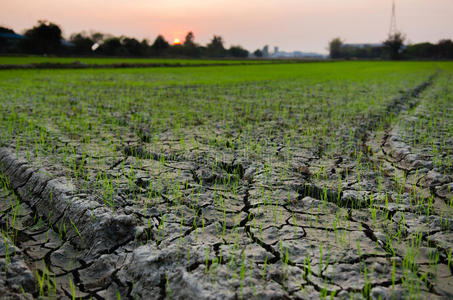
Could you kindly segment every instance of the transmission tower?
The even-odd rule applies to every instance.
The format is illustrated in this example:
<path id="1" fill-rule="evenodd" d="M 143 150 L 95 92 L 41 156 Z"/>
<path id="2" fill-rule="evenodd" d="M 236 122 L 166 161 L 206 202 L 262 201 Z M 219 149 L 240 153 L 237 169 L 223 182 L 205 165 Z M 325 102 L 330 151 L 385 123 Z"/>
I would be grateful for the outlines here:
<path id="1" fill-rule="evenodd" d="M 396 15 L 395 0 L 393 0 L 392 3 L 392 12 L 389 31 L 389 36 L 391 36 L 397 33 L 396 19 Z"/>

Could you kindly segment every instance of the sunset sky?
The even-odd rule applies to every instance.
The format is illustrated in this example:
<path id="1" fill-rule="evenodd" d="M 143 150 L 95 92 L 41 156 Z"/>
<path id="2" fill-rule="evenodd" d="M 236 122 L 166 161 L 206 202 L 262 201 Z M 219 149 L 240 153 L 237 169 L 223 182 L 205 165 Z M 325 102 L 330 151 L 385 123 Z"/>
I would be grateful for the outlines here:
<path id="1" fill-rule="evenodd" d="M 117 35 L 125 35 L 153 41 L 158 34 L 163 34 L 167 40 L 172 41 L 176 38 L 183 40 L 188 31 L 194 31 L 196 42 L 206 44 L 214 34 L 221 35 L 228 46 L 232 44 L 239 44 L 252 51 L 267 44 L 271 47 L 279 46 L 280 50 L 291 51 L 297 50 L 327 53 L 326 48 L 329 40 L 338 36 L 351 43 L 368 42 L 380 42 L 385 39 L 389 28 L 391 9 L 391 0 L 208 0 L 79 0 L 75 1 L 59 0 L 0 0 L 0 26 L 9 27 L 20 33 L 25 29 L 30 28 L 40 19 L 46 19 L 61 26 L 66 37 L 75 32 L 94 30 Z M 434 43 L 443 38 L 453 39 L 453 0 L 396 0 L 397 16 L 397 27 L 413 42 L 429 41 Z"/>

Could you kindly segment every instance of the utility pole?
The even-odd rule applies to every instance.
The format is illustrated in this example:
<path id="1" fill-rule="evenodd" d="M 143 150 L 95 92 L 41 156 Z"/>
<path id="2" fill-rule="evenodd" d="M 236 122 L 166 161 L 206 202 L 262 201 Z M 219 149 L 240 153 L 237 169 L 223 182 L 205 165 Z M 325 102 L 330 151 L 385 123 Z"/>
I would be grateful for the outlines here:
<path id="1" fill-rule="evenodd" d="M 392 12 L 389 31 L 389 36 L 392 36 L 397 33 L 396 19 L 396 15 L 395 0 L 392 0 Z"/>

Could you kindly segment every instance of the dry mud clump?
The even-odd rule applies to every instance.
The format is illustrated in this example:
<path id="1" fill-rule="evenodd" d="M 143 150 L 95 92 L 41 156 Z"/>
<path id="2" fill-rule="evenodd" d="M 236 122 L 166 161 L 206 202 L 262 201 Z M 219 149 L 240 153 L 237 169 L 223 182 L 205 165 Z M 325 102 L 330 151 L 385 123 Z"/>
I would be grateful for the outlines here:
<path id="1" fill-rule="evenodd" d="M 317 299 L 321 298 L 356 299 L 405 299 L 409 297 L 444 299 L 453 297 L 453 265 L 452 258 L 453 236 L 452 192 L 453 182 L 451 165 L 453 142 L 448 132 L 452 124 L 451 103 L 439 97 L 450 81 L 439 75 L 429 77 L 391 100 L 384 109 L 355 124 L 352 135 L 348 128 L 338 128 L 338 135 L 348 135 L 353 147 L 347 149 L 352 153 L 331 152 L 321 143 L 308 146 L 292 143 L 279 135 L 273 136 L 267 147 L 244 150 L 249 144 L 238 138 L 222 136 L 221 126 L 213 124 L 219 135 L 207 135 L 201 130 L 191 146 L 169 130 L 159 136 L 159 147 L 154 147 L 155 134 L 145 126 L 128 127 L 130 116 L 119 116 L 117 124 L 127 132 L 123 141 L 103 157 L 78 152 L 81 146 L 73 145 L 69 164 L 63 163 L 58 151 L 71 145 L 71 139 L 59 134 L 56 129 L 47 128 L 57 139 L 57 147 L 38 160 L 33 149 L 25 150 L 13 143 L 0 148 L 1 195 L 0 200 L 0 223 L 3 235 L 0 241 L 0 296 L 15 299 L 31 299 L 36 297 L 98 299 Z M 437 129 L 447 133 L 436 136 L 422 125 L 440 119 Z M 284 120 L 270 118 L 274 126 L 286 126 Z M 395 117 L 387 122 L 381 122 L 382 114 L 391 114 Z M 446 116 L 432 105 L 443 106 L 450 113 Z M 254 134 L 264 137 L 266 128 Z"/>

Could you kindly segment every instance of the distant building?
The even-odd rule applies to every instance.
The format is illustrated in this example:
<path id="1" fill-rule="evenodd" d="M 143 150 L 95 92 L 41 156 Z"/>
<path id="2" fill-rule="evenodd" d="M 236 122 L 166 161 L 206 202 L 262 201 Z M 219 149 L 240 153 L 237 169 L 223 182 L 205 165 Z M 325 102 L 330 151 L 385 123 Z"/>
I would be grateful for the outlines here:
<path id="1" fill-rule="evenodd" d="M 262 53 L 262 57 L 265 58 L 308 58 L 323 59 L 327 57 L 326 55 L 310 52 L 295 51 L 291 52 L 280 51 L 278 46 L 274 46 L 273 51 L 271 54 L 269 51 L 269 46 L 265 45 L 261 51 Z"/>
<path id="2" fill-rule="evenodd" d="M 14 33 L 8 33 L 0 32 L 0 38 L 2 38 L 8 40 L 20 40 L 25 38 L 23 37 L 25 36 Z"/>
<path id="3" fill-rule="evenodd" d="M 12 47 L 16 46 L 19 41 L 25 39 L 25 36 L 18 34 L 10 32 L 0 32 L 0 52 L 5 49 L 5 50 Z M 60 39 L 61 45 L 62 45 L 66 47 L 71 47 L 75 44 L 64 39 Z"/>
<path id="4" fill-rule="evenodd" d="M 311 58 L 322 59 L 326 57 L 326 56 L 321 54 L 309 52 L 305 52 L 297 51 L 289 52 L 281 51 L 280 52 L 279 47 L 274 47 L 274 51 L 270 57 L 275 58 Z"/>
<path id="5" fill-rule="evenodd" d="M 0 53 L 4 53 L 12 51 L 18 47 L 16 47 L 20 40 L 24 39 L 24 36 L 17 34 L 13 32 L 0 32 Z"/>
<path id="6" fill-rule="evenodd" d="M 263 54 L 262 57 L 269 57 L 269 49 L 268 45 L 266 45 L 263 47 L 262 54 Z"/>

